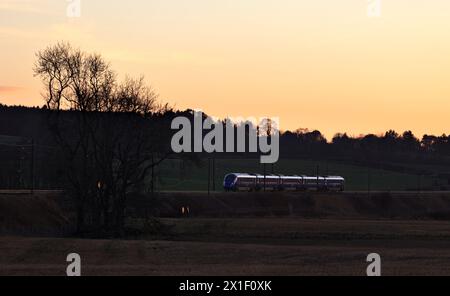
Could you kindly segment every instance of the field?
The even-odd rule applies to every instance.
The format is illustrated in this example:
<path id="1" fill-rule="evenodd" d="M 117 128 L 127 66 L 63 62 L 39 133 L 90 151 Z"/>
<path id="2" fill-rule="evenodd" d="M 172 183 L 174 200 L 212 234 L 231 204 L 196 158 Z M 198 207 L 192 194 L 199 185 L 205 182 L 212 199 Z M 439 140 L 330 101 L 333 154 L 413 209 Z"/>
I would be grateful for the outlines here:
<path id="1" fill-rule="evenodd" d="M 66 255 L 74 252 L 80 254 L 82 259 L 82 274 L 87 275 L 341 275 L 364 275 L 367 267 L 366 257 L 370 253 L 381 254 L 383 275 L 450 275 L 450 193 L 375 193 L 370 197 L 363 193 L 281 194 L 261 194 L 217 193 L 209 196 L 204 193 L 166 193 L 158 196 L 158 202 L 151 201 L 160 212 L 158 232 L 147 231 L 138 210 L 146 200 L 133 199 L 128 226 L 131 231 L 123 239 L 82 239 L 73 237 L 64 231 L 70 231 L 70 211 L 62 193 L 52 193 L 46 192 L 28 196 L 0 194 L 0 219 L 2 223 L 0 242 L 0 275 L 64 275 L 66 268 Z M 181 205 L 189 205 L 192 209 L 190 216 L 182 216 L 178 210 Z"/>
<path id="2" fill-rule="evenodd" d="M 77 252 L 82 256 L 82 273 L 86 275 L 364 275 L 367 266 L 366 257 L 369 253 L 375 252 L 381 254 L 383 275 L 450 275 L 450 222 L 416 221 L 374 221 L 299 219 L 285 218 L 252 218 L 250 219 L 164 219 L 163 223 L 170 227 L 166 234 L 160 237 L 141 238 L 137 240 L 87 240 L 77 239 L 0 237 L 0 275 L 64 275 L 66 266 L 65 259 L 68 253 Z"/>
<path id="3" fill-rule="evenodd" d="M 396 170 L 383 168 L 381 164 L 377 167 L 368 167 L 328 161 L 321 161 L 294 159 L 281 159 L 272 169 L 272 165 L 266 165 L 266 173 L 308 175 L 316 176 L 318 167 L 320 175 L 339 175 L 345 177 L 347 181 L 346 185 L 347 190 L 380 190 L 387 191 L 410 190 L 439 190 L 442 184 L 448 186 L 448 180 L 437 177 L 439 173 L 446 172 L 447 167 L 437 166 L 419 166 L 399 164 L 388 164 L 390 168 L 395 167 Z M 175 190 L 179 191 L 188 190 L 207 190 L 208 184 L 208 162 L 206 161 L 196 164 L 171 159 L 166 161 L 157 169 L 158 181 L 156 185 L 158 190 Z M 222 190 L 223 177 L 229 172 L 264 173 L 263 165 L 259 163 L 259 159 L 215 159 L 214 185 L 217 190 Z"/>

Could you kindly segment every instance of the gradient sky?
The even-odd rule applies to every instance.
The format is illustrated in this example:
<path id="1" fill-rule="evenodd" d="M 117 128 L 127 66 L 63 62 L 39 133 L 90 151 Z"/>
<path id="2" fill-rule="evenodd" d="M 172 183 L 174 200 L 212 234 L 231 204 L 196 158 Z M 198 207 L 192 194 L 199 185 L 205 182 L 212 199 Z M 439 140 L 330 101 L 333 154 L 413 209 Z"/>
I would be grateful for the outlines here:
<path id="1" fill-rule="evenodd" d="M 329 138 L 336 132 L 347 132 L 352 135 L 383 132 L 392 128 L 400 132 L 410 129 L 419 136 L 425 133 L 441 134 L 450 132 L 450 0 L 383 0 L 381 18 L 367 17 L 367 0 L 151 0 L 112 1 L 108 0 L 82 0 L 81 18 L 68 18 L 66 14 L 67 0 L 0 0 L 0 102 L 8 104 L 43 105 L 41 83 L 32 73 L 35 52 L 59 41 L 67 41 L 85 50 L 101 53 L 119 74 L 144 75 L 149 83 L 159 92 L 162 99 L 180 109 L 188 108 L 199 109 L 216 116 L 278 116 L 283 130 L 300 128 L 319 129 Z"/>

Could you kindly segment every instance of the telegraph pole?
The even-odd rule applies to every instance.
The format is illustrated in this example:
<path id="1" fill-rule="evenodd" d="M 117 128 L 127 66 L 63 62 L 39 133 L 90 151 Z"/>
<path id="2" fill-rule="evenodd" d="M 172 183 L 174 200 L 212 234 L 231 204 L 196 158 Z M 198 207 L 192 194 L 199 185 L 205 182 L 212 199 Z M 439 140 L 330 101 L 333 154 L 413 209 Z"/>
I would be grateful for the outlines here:
<path id="1" fill-rule="evenodd" d="M 154 196 L 154 165 L 155 167 L 154 162 L 154 155 L 153 152 L 151 157 L 152 159 L 151 177 L 152 178 L 151 185 L 151 195 L 153 199 Z"/>
<path id="2" fill-rule="evenodd" d="M 211 158 L 208 158 L 208 185 L 207 183 L 208 187 L 208 195 L 210 195 L 210 190 L 211 174 Z"/>
<path id="3" fill-rule="evenodd" d="M 18 175 L 19 175 L 18 185 L 18 189 L 25 189 L 25 183 L 23 174 L 24 170 L 25 155 L 25 148 L 24 146 L 20 146 L 20 150 L 19 165 Z"/>
<path id="4" fill-rule="evenodd" d="M 264 174 L 264 193 L 266 190 L 266 165 L 264 162 L 263 166 Z"/>
<path id="5" fill-rule="evenodd" d="M 317 183 L 317 191 L 319 191 L 319 165 L 316 165 L 316 169 Z"/>
<path id="6" fill-rule="evenodd" d="M 216 189 L 215 186 L 215 158 L 213 155 L 212 164 L 212 190 L 214 193 Z"/>
<path id="7" fill-rule="evenodd" d="M 35 188 L 34 179 L 34 140 L 32 137 L 31 142 L 31 155 L 30 172 L 30 182 L 31 192 L 33 195 L 34 191 L 34 186 Z"/>

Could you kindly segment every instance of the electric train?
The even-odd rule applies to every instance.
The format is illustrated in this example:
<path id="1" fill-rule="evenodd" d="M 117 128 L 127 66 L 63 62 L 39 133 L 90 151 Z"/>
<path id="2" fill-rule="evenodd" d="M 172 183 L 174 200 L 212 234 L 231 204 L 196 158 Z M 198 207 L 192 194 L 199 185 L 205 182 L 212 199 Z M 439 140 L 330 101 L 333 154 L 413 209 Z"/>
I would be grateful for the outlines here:
<path id="1" fill-rule="evenodd" d="M 345 179 L 340 176 L 303 176 L 266 175 L 242 173 L 230 173 L 225 176 L 223 184 L 225 191 L 258 191 L 262 190 L 271 191 L 304 191 L 308 190 L 321 191 L 344 191 L 345 185 Z"/>

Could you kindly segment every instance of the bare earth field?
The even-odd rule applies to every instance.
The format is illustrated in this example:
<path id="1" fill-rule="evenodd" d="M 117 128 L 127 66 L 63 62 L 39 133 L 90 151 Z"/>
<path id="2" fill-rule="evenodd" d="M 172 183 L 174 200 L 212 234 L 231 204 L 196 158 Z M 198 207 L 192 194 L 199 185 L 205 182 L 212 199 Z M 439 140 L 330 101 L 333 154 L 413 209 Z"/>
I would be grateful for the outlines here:
<path id="1" fill-rule="evenodd" d="M 70 200 L 61 192 L 37 192 L 33 194 L 0 192 L 0 275 L 65 275 L 66 257 L 69 253 L 79 253 L 82 259 L 82 274 L 87 275 L 332 275 L 365 275 L 367 266 L 366 258 L 369 253 L 381 254 L 383 275 L 450 275 L 450 192 L 374 192 L 370 196 L 365 192 L 323 193 L 233 193 L 167 192 L 159 194 L 154 199 L 144 196 L 130 198 L 128 209 L 130 234 L 123 240 L 102 240 L 72 238 L 74 213 Z M 162 223 L 157 235 L 145 230 L 142 217 L 147 207 Z M 181 217 L 181 207 L 190 207 L 189 217 Z"/>
<path id="2" fill-rule="evenodd" d="M 65 275 L 67 254 L 74 252 L 81 254 L 83 275 L 283 275 L 365 275 L 366 266 L 366 256 L 374 251 L 382 256 L 382 275 L 450 275 L 450 221 L 378 220 L 309 219 L 288 217 L 278 218 L 195 218 L 179 219 L 171 218 L 161 219 L 166 228 L 161 235 L 125 240 L 89 240 L 70 238 L 35 238 L 11 236 L 0 237 L 0 275 Z"/>

